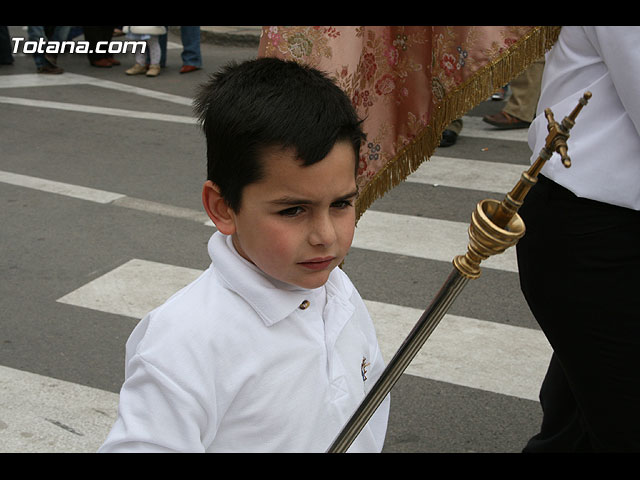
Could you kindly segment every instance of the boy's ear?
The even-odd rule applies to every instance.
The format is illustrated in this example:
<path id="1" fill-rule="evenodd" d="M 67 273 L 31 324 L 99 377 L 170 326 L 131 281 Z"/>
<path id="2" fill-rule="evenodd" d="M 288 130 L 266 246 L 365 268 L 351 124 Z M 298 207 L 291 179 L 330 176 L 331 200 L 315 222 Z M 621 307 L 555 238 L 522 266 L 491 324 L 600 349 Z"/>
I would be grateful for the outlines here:
<path id="1" fill-rule="evenodd" d="M 235 217 L 232 210 L 222 196 L 219 187 L 208 179 L 204 184 L 202 194 L 202 199 L 205 210 L 210 218 L 221 233 L 228 235 L 235 233 Z"/>

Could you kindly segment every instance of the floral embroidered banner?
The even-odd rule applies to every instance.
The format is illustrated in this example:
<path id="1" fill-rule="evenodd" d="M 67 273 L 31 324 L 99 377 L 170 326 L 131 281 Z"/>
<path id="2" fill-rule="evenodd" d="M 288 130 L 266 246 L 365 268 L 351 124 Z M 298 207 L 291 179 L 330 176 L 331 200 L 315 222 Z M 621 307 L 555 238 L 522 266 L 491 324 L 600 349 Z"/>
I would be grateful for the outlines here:
<path id="1" fill-rule="evenodd" d="M 442 132 L 450 122 L 460 117 L 518 75 L 553 45 L 561 27 L 512 26 L 267 26 L 263 28 L 258 56 L 272 56 L 309 64 L 329 74 L 350 97 L 364 123 L 367 140 L 361 151 L 357 183 L 359 187 L 358 217 L 379 197 L 405 179 L 437 148 Z"/>

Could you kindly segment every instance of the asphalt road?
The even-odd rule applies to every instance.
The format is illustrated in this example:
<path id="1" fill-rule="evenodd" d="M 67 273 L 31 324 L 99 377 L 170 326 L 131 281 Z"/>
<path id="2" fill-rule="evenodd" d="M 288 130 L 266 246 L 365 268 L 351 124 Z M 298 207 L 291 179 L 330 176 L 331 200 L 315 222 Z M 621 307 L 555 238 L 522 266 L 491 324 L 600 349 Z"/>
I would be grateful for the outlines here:
<path id="1" fill-rule="evenodd" d="M 125 76 L 132 55 L 118 55 L 123 65 L 107 69 L 92 68 L 84 55 L 62 55 L 59 60 L 64 75 L 37 75 L 30 56 L 17 56 L 14 66 L 0 66 L 0 236 L 3 248 L 0 257 L 0 451 L 95 451 L 112 423 L 122 380 L 125 341 L 142 314 L 209 265 L 206 244 L 212 230 L 201 207 L 200 192 L 205 176 L 205 149 L 202 135 L 193 121 L 190 100 L 199 84 L 228 61 L 254 58 L 257 48 L 202 44 L 204 69 L 184 75 L 177 73 L 181 65 L 179 38 L 171 34 L 168 65 L 157 78 Z M 484 269 L 481 278 L 469 283 L 421 353 L 394 388 L 386 452 L 519 452 L 542 420 L 536 394 L 551 352 L 520 294 L 513 252 Z M 524 131 L 497 133 L 479 120 L 484 113 L 498 111 L 504 102 L 486 101 L 464 117 L 465 127 L 456 146 L 441 150 L 410 179 L 376 202 L 361 220 L 345 268 L 368 303 L 388 359 L 451 272 L 451 259 L 466 250 L 466 227 L 478 200 L 501 197 L 515 184 L 530 155 Z M 14 36 L 27 35 L 20 27 L 10 27 Z"/>

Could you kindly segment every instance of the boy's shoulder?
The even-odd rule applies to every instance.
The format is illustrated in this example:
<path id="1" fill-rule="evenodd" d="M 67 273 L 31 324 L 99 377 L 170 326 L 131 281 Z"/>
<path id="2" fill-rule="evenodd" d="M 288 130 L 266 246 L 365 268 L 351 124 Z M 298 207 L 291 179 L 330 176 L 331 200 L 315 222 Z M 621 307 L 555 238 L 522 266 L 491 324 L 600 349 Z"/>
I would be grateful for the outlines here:
<path id="1" fill-rule="evenodd" d="M 190 345 L 198 343 L 206 343 L 214 335 L 221 335 L 225 328 L 231 328 L 238 323 L 238 319 L 247 319 L 250 308 L 243 299 L 234 292 L 226 287 L 211 265 L 195 280 L 175 293 L 162 304 L 147 314 L 139 324 L 140 333 L 138 337 L 139 344 L 146 344 L 164 341 L 168 341 L 175 345 Z"/>
<path id="2" fill-rule="evenodd" d="M 132 336 L 131 346 L 137 350 L 145 350 L 155 344 L 171 344 L 178 348 L 197 348 L 201 346 L 223 343 L 235 343 L 238 337 L 242 338 L 247 330 L 261 330 L 265 323 L 262 313 L 251 298 L 246 298 L 247 292 L 236 291 L 220 273 L 213 262 L 198 278 L 174 294 L 162 304 L 147 314 L 138 325 L 137 330 Z M 335 295 L 354 305 L 357 310 L 365 309 L 363 302 L 356 288 L 346 272 L 339 268 L 335 268 L 330 275 L 326 285 L 328 296 Z"/>
<path id="3" fill-rule="evenodd" d="M 329 294 L 333 292 L 350 299 L 353 295 L 360 296 L 357 289 L 346 272 L 342 268 L 336 267 L 331 273 L 326 284 L 327 291 Z"/>

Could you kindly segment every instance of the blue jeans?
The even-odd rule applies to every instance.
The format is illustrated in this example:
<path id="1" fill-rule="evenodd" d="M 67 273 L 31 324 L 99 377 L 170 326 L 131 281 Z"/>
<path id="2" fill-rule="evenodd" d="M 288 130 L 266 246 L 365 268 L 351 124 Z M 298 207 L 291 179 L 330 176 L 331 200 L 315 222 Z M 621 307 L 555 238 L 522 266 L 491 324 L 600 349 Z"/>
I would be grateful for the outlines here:
<path id="1" fill-rule="evenodd" d="M 181 40 L 183 45 L 183 49 L 181 56 L 183 65 L 191 65 L 197 67 L 202 67 L 202 59 L 200 49 L 200 26 L 180 26 L 181 36 Z M 167 38 L 167 34 L 160 36 L 161 57 L 160 64 L 163 68 L 166 64 Z"/>
<path id="2" fill-rule="evenodd" d="M 44 26 L 28 26 L 27 33 L 28 31 L 28 40 L 37 42 L 40 38 L 44 38 L 45 40 L 60 41 L 68 40 L 67 39 L 71 26 L 56 26 L 50 39 L 45 34 Z M 44 53 L 36 53 L 33 54 L 36 67 L 39 68 L 46 66 L 51 65 L 45 58 Z"/>

